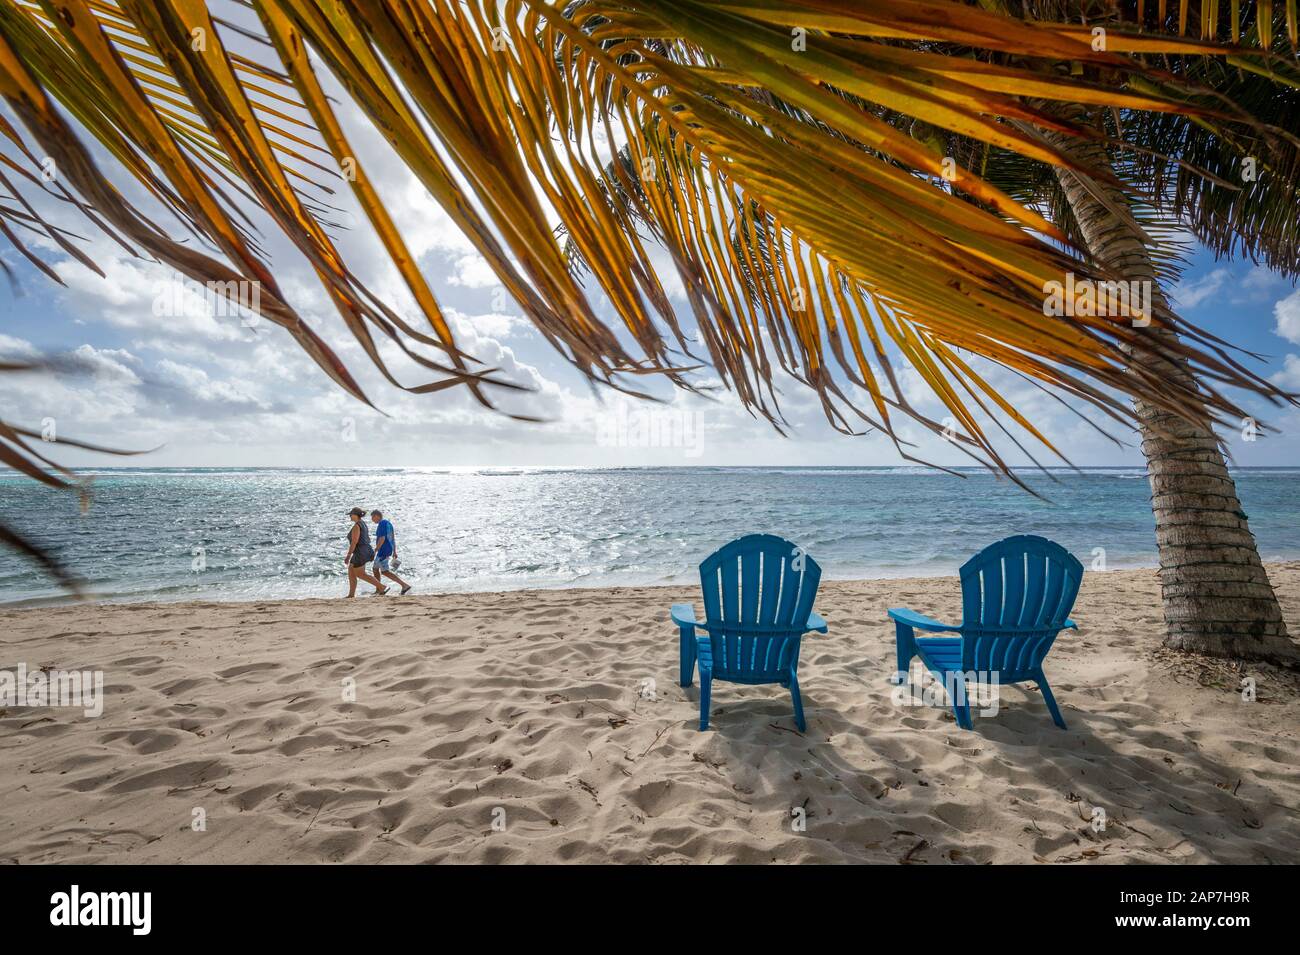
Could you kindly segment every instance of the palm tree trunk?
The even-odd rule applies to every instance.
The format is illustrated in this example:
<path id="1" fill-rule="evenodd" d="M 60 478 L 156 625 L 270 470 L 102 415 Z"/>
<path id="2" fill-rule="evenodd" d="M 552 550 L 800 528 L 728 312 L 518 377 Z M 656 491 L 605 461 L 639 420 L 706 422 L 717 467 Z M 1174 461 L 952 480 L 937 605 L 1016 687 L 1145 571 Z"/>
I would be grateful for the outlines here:
<path id="1" fill-rule="evenodd" d="M 1288 663 L 1300 662 L 1300 648 L 1291 640 L 1215 434 L 1166 411 L 1137 400 L 1135 404 L 1152 493 L 1158 549 L 1167 647 L 1218 656 Z M 1151 282 L 1153 306 L 1166 304 L 1151 256 L 1134 225 L 1107 207 L 1108 203 L 1127 209 L 1127 198 L 1116 188 L 1093 181 L 1088 183 L 1066 168 L 1057 166 L 1057 175 L 1092 256 L 1123 279 Z M 1051 135 L 1054 144 L 1096 169 L 1111 169 L 1104 145 Z M 1192 372 L 1184 361 L 1141 357 L 1142 367 L 1161 376 L 1192 380 Z M 1154 334 L 1176 342 L 1176 333 L 1167 329 L 1152 329 Z"/>

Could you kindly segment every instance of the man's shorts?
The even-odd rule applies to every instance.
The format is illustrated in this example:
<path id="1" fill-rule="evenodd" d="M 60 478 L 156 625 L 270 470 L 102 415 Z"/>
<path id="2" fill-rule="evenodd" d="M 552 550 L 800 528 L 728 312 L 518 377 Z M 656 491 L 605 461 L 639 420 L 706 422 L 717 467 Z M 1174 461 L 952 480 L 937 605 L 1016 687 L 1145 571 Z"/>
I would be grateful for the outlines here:
<path id="1" fill-rule="evenodd" d="M 374 568 L 376 573 L 381 572 L 390 572 L 389 562 L 389 558 L 380 558 L 376 557 L 374 561 Z"/>

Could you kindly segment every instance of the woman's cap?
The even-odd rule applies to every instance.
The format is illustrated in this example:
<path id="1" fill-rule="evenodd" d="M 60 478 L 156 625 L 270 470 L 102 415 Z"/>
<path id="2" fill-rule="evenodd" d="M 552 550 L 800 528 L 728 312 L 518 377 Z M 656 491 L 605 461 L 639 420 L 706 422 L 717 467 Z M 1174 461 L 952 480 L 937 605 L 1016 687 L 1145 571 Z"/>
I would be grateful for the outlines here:
<path id="1" fill-rule="evenodd" d="M 364 517 L 365 513 L 363 509 L 359 507 L 355 507 L 349 512 L 350 516 Z"/>

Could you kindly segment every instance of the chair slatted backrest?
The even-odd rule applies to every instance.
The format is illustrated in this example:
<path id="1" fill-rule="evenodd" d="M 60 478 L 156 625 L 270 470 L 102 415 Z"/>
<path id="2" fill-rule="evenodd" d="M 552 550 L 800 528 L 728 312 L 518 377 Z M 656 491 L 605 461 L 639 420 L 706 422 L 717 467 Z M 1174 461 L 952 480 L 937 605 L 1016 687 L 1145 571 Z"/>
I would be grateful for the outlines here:
<path id="1" fill-rule="evenodd" d="M 1038 536 L 1020 535 L 992 544 L 967 562 L 960 570 L 963 597 L 962 664 L 963 671 L 1025 673 L 1037 669 L 1069 616 L 1083 577 L 1083 565 L 1061 545 Z"/>
<path id="2" fill-rule="evenodd" d="M 821 574 L 820 566 L 792 542 L 773 535 L 750 535 L 727 544 L 699 565 L 705 612 L 704 628 L 710 636 L 715 677 L 749 681 L 780 681 L 797 662 L 800 641 L 813 606 Z"/>

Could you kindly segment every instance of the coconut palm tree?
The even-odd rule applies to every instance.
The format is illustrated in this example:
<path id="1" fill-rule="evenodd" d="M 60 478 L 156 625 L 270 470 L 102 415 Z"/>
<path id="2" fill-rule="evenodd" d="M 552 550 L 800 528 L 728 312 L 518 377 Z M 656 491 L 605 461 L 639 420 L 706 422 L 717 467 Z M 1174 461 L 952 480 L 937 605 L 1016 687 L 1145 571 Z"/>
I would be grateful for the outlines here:
<path id="1" fill-rule="evenodd" d="M 1110 172 L 1115 181 L 1100 181 L 1063 166 L 1052 166 L 949 134 L 944 148 L 979 165 L 985 177 L 1023 203 L 1047 210 L 1048 217 L 1099 264 L 1127 277 L 1150 283 L 1161 306 L 1169 305 L 1160 283 L 1177 277 L 1178 254 L 1161 239 L 1187 229 L 1218 255 L 1246 254 L 1293 278 L 1300 274 L 1300 218 L 1294 214 L 1300 198 L 1300 141 L 1293 135 L 1261 136 L 1233 131 L 1183 115 L 1104 110 L 1060 103 L 1047 107 L 1060 117 L 1098 131 L 1099 137 L 1087 141 L 1046 130 L 1043 137 L 1081 165 Z M 1137 397 L 1135 408 L 1151 486 L 1167 633 L 1164 645 L 1221 656 L 1291 662 L 1300 657 L 1300 649 L 1290 638 L 1215 432 L 1151 406 Z M 1221 35 L 1263 50 L 1282 34 L 1282 13 L 1251 2 L 1215 10 L 1208 5 L 1176 4 L 1167 9 L 1136 4 L 1103 5 L 1053 0 L 1008 0 L 995 4 L 1003 13 L 1111 27 L 1140 24 L 1148 34 L 1185 35 L 1190 12 L 1205 39 Z M 1248 104 L 1251 114 L 1278 132 L 1300 130 L 1300 75 L 1293 60 L 1273 60 L 1267 73 L 1232 66 L 1213 56 L 1161 58 L 1161 68 L 1234 103 Z M 1184 361 L 1135 357 L 1148 373 L 1189 381 L 1192 373 Z M 1256 423 L 1248 417 L 1237 426 L 1253 439 Z M 1177 332 L 1165 328 L 1157 333 L 1172 345 Z"/>
<path id="2" fill-rule="evenodd" d="M 1223 656 L 1284 662 L 1300 660 L 1300 649 L 1289 639 L 1278 601 L 1270 583 L 1226 463 L 1220 440 L 1210 427 L 1179 418 L 1137 399 L 1135 404 L 1151 488 L 1158 549 L 1167 646 Z M 1064 170 L 1057 175 L 1083 238 L 1096 260 L 1132 278 L 1151 283 L 1160 304 L 1166 304 L 1154 261 L 1135 219 L 1116 212 L 1128 208 L 1123 192 L 1112 185 L 1088 183 Z M 1133 362 L 1152 374 L 1190 380 L 1193 373 L 1184 361 L 1135 356 Z M 1104 146 L 1091 144 L 1078 155 L 1106 159 Z M 1177 333 L 1167 328 L 1159 333 L 1173 343 Z M 1253 434 L 1254 423 L 1248 417 L 1241 425 Z"/>
<path id="3" fill-rule="evenodd" d="M 1227 65 L 1211 55 L 1164 57 L 1158 65 L 1209 91 L 1203 98 L 1250 104 L 1252 114 L 1279 134 L 1263 136 L 1231 129 L 1180 113 L 1095 109 L 1078 104 L 1040 103 L 1041 108 L 1059 118 L 1099 132 L 1092 140 L 1048 129 L 1041 136 L 1082 167 L 1111 173 L 1106 181 L 926 124 L 913 116 L 877 107 L 876 114 L 954 157 L 1024 205 L 1047 210 L 1048 218 L 1097 262 L 1128 279 L 1148 283 L 1162 308 L 1170 307 L 1160 283 L 1177 277 L 1179 256 L 1171 244 L 1159 241 L 1189 229 L 1217 254 L 1247 253 L 1292 276 L 1300 273 L 1300 217 L 1294 215 L 1300 171 L 1300 141 L 1280 132 L 1300 128 L 1300 73 L 1284 60 L 1271 62 L 1269 75 Z M 1151 482 L 1167 633 L 1164 645 L 1221 656 L 1291 662 L 1300 651 L 1290 639 L 1216 435 L 1210 429 L 1137 399 L 1134 406 Z M 1146 28 L 1174 36 L 1186 33 L 1187 3 L 1144 18 L 1136 4 L 1119 5 L 1053 0 L 986 0 L 980 5 L 1025 18 L 1123 28 L 1125 14 Z M 1250 45 L 1265 48 L 1271 22 L 1249 3 L 1224 8 L 1216 21 L 1206 7 L 1201 33 L 1211 38 L 1222 30 Z M 1177 377 L 1192 387 L 1191 370 L 1181 358 L 1135 358 L 1150 376 Z M 921 43 L 916 46 L 953 56 L 1006 64 L 1008 56 L 959 44 Z M 768 270 L 778 268 L 765 245 L 757 244 L 748 252 Z M 1240 174 L 1244 163 L 1260 163 L 1260 174 L 1245 181 Z M 1162 328 L 1156 334 L 1176 348 L 1176 332 Z M 1256 424 L 1249 418 L 1241 423 L 1253 438 Z"/>
<path id="4" fill-rule="evenodd" d="M 258 229 L 276 229 L 310 262 L 351 333 L 391 384 L 419 394 L 464 386 L 485 406 L 510 382 L 464 353 L 351 145 L 329 90 L 341 88 L 460 227 L 539 331 L 589 379 L 636 394 L 646 374 L 691 389 L 694 341 L 745 406 L 781 426 L 776 369 L 817 391 L 830 423 L 844 432 L 881 428 L 908 458 L 903 421 L 944 434 L 974 459 L 1017 481 L 999 447 L 1004 440 L 1059 451 L 992 386 L 970 355 L 1024 376 L 1077 405 L 1126 423 L 1135 419 L 1126 394 L 1178 422 L 1205 430 L 1245 415 L 1224 389 L 1244 386 L 1278 403 L 1290 399 L 1158 300 L 1149 327 L 1103 315 L 1044 316 L 1043 288 L 1066 273 L 1105 281 L 1119 273 L 1080 254 L 1059 226 L 927 143 L 881 119 L 881 110 L 1120 189 L 1114 174 L 1077 156 L 1096 133 L 1053 105 L 1186 116 L 1265 141 L 1274 135 L 1255 116 L 1144 56 L 1227 55 L 1267 73 L 1277 55 L 1181 37 L 1113 38 L 1100 50 L 1087 27 L 1038 22 L 947 0 L 722 0 L 605 0 L 562 6 L 542 0 L 343 4 L 294 0 L 202 5 L 180 0 L 25 0 L 0 6 L 0 93 L 16 123 L 0 115 L 0 234 L 49 275 L 39 249 L 53 247 L 95 269 L 67 232 L 42 214 L 52 196 L 127 247 L 225 295 L 255 284 L 258 315 L 284 328 L 340 387 L 369 402 L 350 370 L 289 303 L 257 241 Z M 410 290 L 418 320 L 378 300 L 348 268 L 330 236 L 323 201 L 334 186 L 350 189 Z M 898 385 L 890 350 L 917 370 L 951 415 L 948 427 L 914 408 Z M 665 248 L 689 298 L 689 317 L 677 314 L 650 256 Z M 432 379 L 407 384 L 382 359 L 375 333 L 393 342 Z M 597 282 L 622 326 L 601 320 L 571 265 L 577 259 Z M 124 176 L 152 196 L 146 211 L 114 184 Z M 956 44 L 1001 58 L 952 57 L 939 47 Z M 1153 373 L 1163 362 L 1188 368 L 1188 376 Z"/>
<path id="5" fill-rule="evenodd" d="M 1295 662 L 1300 651 L 1289 635 L 1216 435 L 1207 427 L 1169 416 L 1137 399 L 1136 408 L 1152 491 L 1168 646 L 1225 656 Z M 1150 152 L 1114 157 L 1099 142 L 1068 144 L 1076 158 L 1110 169 L 1128 181 L 1153 183 L 1148 202 L 1154 214 L 1186 225 L 1218 255 L 1257 252 L 1271 266 L 1293 277 L 1300 275 L 1300 191 L 1300 143 L 1293 137 L 1275 139 L 1271 149 L 1250 135 L 1235 137 L 1215 128 L 1168 117 L 1159 120 L 1137 116 L 1127 133 Z M 1121 214 L 1131 206 L 1112 184 L 1088 183 L 1066 169 L 1053 170 L 1086 247 L 1098 262 L 1159 287 L 1155 258 L 1134 217 Z M 1285 82 L 1197 57 L 1168 66 L 1233 101 L 1254 103 L 1255 114 L 1279 130 L 1300 131 L 1300 71 L 1284 61 L 1274 67 Z M 1232 39 L 1267 49 L 1276 33 L 1269 4 L 1235 3 L 1219 12 L 1216 5 L 1200 4 L 1201 35 L 1210 39 L 1227 31 Z M 1184 2 L 1177 13 L 1150 19 L 1137 7 L 1124 11 L 1135 21 L 1163 33 L 1184 33 L 1190 4 Z M 1152 373 L 1187 378 L 1192 372 L 1182 361 L 1155 364 Z M 1104 125 L 1110 117 L 1089 116 L 1082 121 Z M 1249 418 L 1240 424 L 1253 438 L 1254 424 Z M 1289 39 L 1295 50 L 1294 4 Z M 1261 165 L 1249 178 L 1250 162 Z"/>

